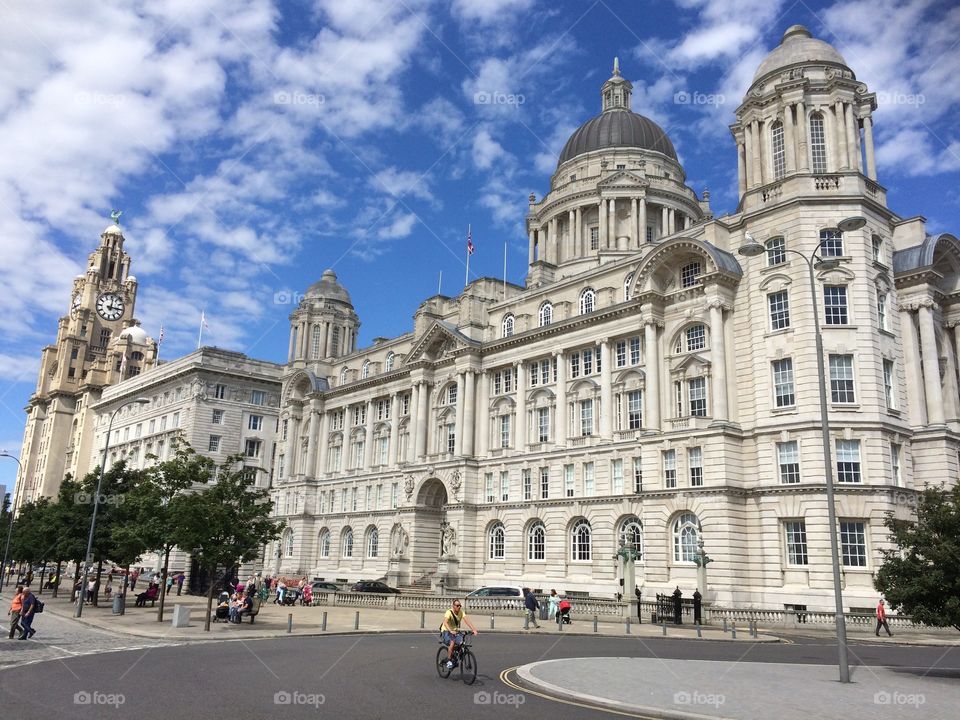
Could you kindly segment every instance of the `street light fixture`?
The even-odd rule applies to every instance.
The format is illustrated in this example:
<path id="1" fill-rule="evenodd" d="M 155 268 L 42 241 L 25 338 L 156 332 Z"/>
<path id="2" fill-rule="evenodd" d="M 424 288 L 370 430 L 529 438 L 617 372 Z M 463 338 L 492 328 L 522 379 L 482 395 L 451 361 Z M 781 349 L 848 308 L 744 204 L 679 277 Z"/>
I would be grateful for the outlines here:
<path id="1" fill-rule="evenodd" d="M 83 562 L 84 571 L 81 575 L 81 586 L 78 594 L 75 618 L 81 618 L 84 600 L 84 590 L 87 575 L 91 569 L 92 561 L 91 554 L 96 522 L 101 486 L 103 480 L 114 420 L 119 411 L 130 405 L 140 405 L 149 404 L 150 400 L 146 398 L 138 398 L 122 404 L 115 409 L 110 417 L 105 442 L 102 461 L 93 500 L 93 509 L 87 547 Z"/>
<path id="2" fill-rule="evenodd" d="M 9 523 L 6 540 L 2 564 L 0 564 L 0 592 L 2 592 L 4 585 L 4 579 L 6 575 L 6 567 L 11 539 L 14 520 L 13 508 L 11 503 Z M 5 457 L 13 459 L 17 462 L 19 467 L 18 482 L 25 482 L 23 475 L 23 471 L 22 464 L 18 458 L 2 450 L 0 457 Z M 1 504 L 4 498 L 0 498 Z"/>
<path id="3" fill-rule="evenodd" d="M 820 408 L 820 415 L 826 490 L 835 604 L 835 618 L 838 647 L 840 683 L 850 683 L 845 619 L 842 594 L 840 562 L 837 534 L 838 530 L 835 503 L 832 461 L 830 444 L 822 335 L 820 326 L 814 269 L 829 270 L 840 266 L 837 258 L 821 258 L 816 254 L 825 241 L 821 240 L 808 257 L 800 251 L 787 248 L 778 248 L 778 250 L 799 255 L 807 265 L 813 310 Z M 739 255 L 754 257 L 766 253 L 766 248 L 746 232 L 746 242 L 738 250 Z M 840 221 L 837 226 L 843 233 L 861 229 L 867 222 L 862 216 L 854 216 Z"/>

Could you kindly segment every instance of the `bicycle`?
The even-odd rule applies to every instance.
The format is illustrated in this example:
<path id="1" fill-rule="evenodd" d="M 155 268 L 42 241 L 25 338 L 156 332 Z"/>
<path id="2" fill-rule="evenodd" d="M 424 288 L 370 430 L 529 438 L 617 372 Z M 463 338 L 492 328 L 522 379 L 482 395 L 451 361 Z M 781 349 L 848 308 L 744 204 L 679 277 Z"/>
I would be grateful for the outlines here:
<path id="1" fill-rule="evenodd" d="M 447 667 L 448 655 L 448 644 L 441 639 L 436 658 L 435 666 L 440 677 L 445 679 L 449 677 L 453 669 L 459 667 L 462 681 L 466 684 L 471 685 L 477 680 L 477 659 L 471 650 L 471 646 L 465 636 L 460 643 L 455 645 L 453 652 L 453 660 L 455 664 L 453 668 Z"/>

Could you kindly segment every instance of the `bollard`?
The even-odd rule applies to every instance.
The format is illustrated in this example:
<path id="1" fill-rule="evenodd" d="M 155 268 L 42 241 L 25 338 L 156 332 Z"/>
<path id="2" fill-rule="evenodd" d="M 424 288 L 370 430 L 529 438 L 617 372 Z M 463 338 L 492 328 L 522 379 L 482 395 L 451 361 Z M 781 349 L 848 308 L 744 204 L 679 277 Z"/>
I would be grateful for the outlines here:
<path id="1" fill-rule="evenodd" d="M 287 633 L 291 633 L 292 632 L 292 628 L 293 616 L 291 612 L 288 616 L 287 629 Z"/>
<path id="2" fill-rule="evenodd" d="M 355 630 L 359 630 L 360 616 L 360 611 L 356 611 L 355 616 Z"/>
<path id="3" fill-rule="evenodd" d="M 631 634 L 631 618 L 628 616 L 626 619 L 626 634 Z"/>
<path id="4" fill-rule="evenodd" d="M 323 611 L 322 617 L 322 621 L 321 630 L 326 632 L 327 628 L 327 611 Z"/>
<path id="5" fill-rule="evenodd" d="M 752 626 L 753 624 L 752 630 L 752 634 L 754 638 L 758 638 L 758 625 L 756 620 L 754 620 Z"/>
<path id="6" fill-rule="evenodd" d="M 700 623 L 696 623 L 696 628 L 697 636 L 698 638 L 702 638 L 702 628 Z"/>
<path id="7" fill-rule="evenodd" d="M 593 629 L 594 633 L 598 633 L 598 617 L 596 614 L 594 617 L 593 625 Z"/>
<path id="8" fill-rule="evenodd" d="M 667 635 L 667 628 L 666 623 L 661 623 L 662 633 L 664 637 Z"/>
<path id="9" fill-rule="evenodd" d="M 723 621 L 723 631 L 724 633 L 728 632 L 728 623 L 726 618 L 724 618 Z"/>
<path id="10" fill-rule="evenodd" d="M 528 631 L 529 627 L 529 617 L 525 612 L 524 619 L 524 625 L 523 629 Z"/>
<path id="11" fill-rule="evenodd" d="M 558 624 L 559 631 L 562 632 L 563 632 L 563 628 L 564 622 L 563 624 L 562 618 L 561 620 Z"/>
<path id="12" fill-rule="evenodd" d="M 736 627 L 735 623 L 731 623 L 731 628 L 732 638 L 736 640 Z"/>
<path id="13" fill-rule="evenodd" d="M 495 625 L 495 617 L 494 613 L 491 613 L 490 618 L 490 629 L 494 629 Z"/>
<path id="14" fill-rule="evenodd" d="M 420 629 L 424 629 L 425 625 L 425 611 L 422 610 L 421 612 Z"/>

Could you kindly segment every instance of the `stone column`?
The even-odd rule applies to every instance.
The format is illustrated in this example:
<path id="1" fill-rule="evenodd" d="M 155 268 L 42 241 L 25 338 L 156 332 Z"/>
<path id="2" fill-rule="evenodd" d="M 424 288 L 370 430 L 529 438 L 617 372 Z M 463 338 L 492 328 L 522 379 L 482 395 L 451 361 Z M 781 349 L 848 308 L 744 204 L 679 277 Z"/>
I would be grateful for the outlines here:
<path id="1" fill-rule="evenodd" d="M 527 413 L 526 408 L 526 369 L 523 361 L 517 361 L 513 364 L 517 369 L 516 392 L 516 412 L 515 449 L 519 452 L 525 452 L 526 448 Z"/>
<path id="2" fill-rule="evenodd" d="M 917 326 L 914 313 L 909 306 L 900 304 L 900 316 L 901 338 L 904 346 L 905 378 L 916 378 L 921 369 L 920 353 L 917 343 Z M 908 411 L 909 423 L 912 427 L 918 427 L 926 424 L 926 408 L 922 390 L 918 383 L 908 381 L 907 386 Z"/>
<path id="3" fill-rule="evenodd" d="M 849 162 L 844 115 L 844 105 L 842 101 L 838 100 L 835 104 L 834 109 L 835 131 L 835 141 L 837 148 L 838 169 L 842 170 L 850 167 Z"/>
<path id="4" fill-rule="evenodd" d="M 607 229 L 606 247 L 607 249 L 616 248 L 616 235 L 617 227 L 616 204 L 616 198 L 612 198 L 608 200 L 609 208 L 609 213 Z"/>
<path id="5" fill-rule="evenodd" d="M 318 412 L 318 405 L 317 401 L 311 401 L 309 410 L 308 435 L 307 439 L 308 443 L 306 466 L 303 470 L 305 475 L 309 477 L 317 477 L 316 462 L 317 444 L 319 431 Z"/>
<path id="6" fill-rule="evenodd" d="M 558 219 L 554 217 L 549 220 L 549 234 L 547 256 L 547 261 L 553 264 L 557 264 L 557 256 L 558 244 L 557 231 Z"/>
<path id="7" fill-rule="evenodd" d="M 877 177 L 872 128 L 872 116 L 868 113 L 863 119 L 865 152 L 867 169 L 867 174 L 870 179 L 876 181 Z"/>
<path id="8" fill-rule="evenodd" d="M 739 197 L 742 198 L 746 191 L 746 179 L 745 146 L 743 141 L 739 141 L 737 144 L 738 180 L 738 185 Z"/>
<path id="9" fill-rule="evenodd" d="M 369 471 L 372 465 L 373 446 L 375 417 L 374 418 L 375 406 L 373 400 L 368 400 L 366 407 L 366 422 L 363 461 L 363 471 Z"/>
<path id="10" fill-rule="evenodd" d="M 288 432 L 286 444 L 286 467 L 287 477 L 293 477 L 296 473 L 298 442 L 300 419 L 292 415 L 288 419 Z"/>
<path id="11" fill-rule="evenodd" d="M 933 310 L 933 303 L 928 301 L 920 305 L 918 312 L 922 357 L 924 384 L 928 422 L 929 425 L 942 425 L 944 421 L 944 403 L 939 371 L 939 361 L 936 344 Z"/>
<path id="12" fill-rule="evenodd" d="M 675 212 L 674 208 L 668 208 L 668 233 L 672 235 L 676 232 L 675 221 Z"/>
<path id="13" fill-rule="evenodd" d="M 388 464 L 392 467 L 396 467 L 398 461 L 399 443 L 400 403 L 400 393 L 396 392 L 392 394 L 390 401 L 391 403 L 390 432 L 388 454 Z"/>
<path id="14" fill-rule="evenodd" d="M 602 338 L 600 346 L 601 370 L 601 405 L 599 414 L 600 422 L 600 435 L 602 440 L 612 440 L 613 414 L 612 366 L 610 343 L 609 338 Z"/>
<path id="15" fill-rule="evenodd" d="M 751 131 L 751 124 L 746 124 L 743 129 L 744 135 L 744 143 L 743 147 L 744 153 L 744 163 L 745 169 L 744 173 L 745 181 L 745 186 L 747 190 L 752 189 L 755 183 L 753 168 L 753 139 Z"/>
<path id="16" fill-rule="evenodd" d="M 582 257 L 585 253 L 583 246 L 582 212 L 580 207 L 577 207 L 575 211 L 574 240 L 574 255 Z"/>
<path id="17" fill-rule="evenodd" d="M 770 165 L 770 123 L 766 120 L 758 122 L 758 157 L 759 165 L 758 178 L 761 185 L 765 184 L 770 181 L 772 169 Z"/>
<path id="18" fill-rule="evenodd" d="M 861 162 L 858 151 L 857 137 L 859 133 L 853 113 L 852 104 L 848 103 L 844 105 L 845 118 L 846 140 L 848 153 L 848 167 L 853 170 L 861 171 Z"/>
<path id="19" fill-rule="evenodd" d="M 532 265 L 535 260 L 535 230 L 531 228 L 528 232 L 528 265 Z"/>
<path id="20" fill-rule="evenodd" d="M 329 435 L 329 412 L 322 411 L 320 417 L 320 428 L 318 440 L 319 449 L 318 453 L 319 457 L 317 469 L 316 477 L 321 477 L 326 473 L 327 467 L 327 455 Z"/>
<path id="21" fill-rule="evenodd" d="M 660 376 L 657 330 L 657 325 L 655 321 L 647 318 L 644 329 L 645 371 L 645 420 L 644 425 L 653 430 L 660 430 Z"/>
<path id="22" fill-rule="evenodd" d="M 465 379 L 463 373 L 458 373 L 457 378 L 457 402 L 455 416 L 455 434 L 454 455 L 458 457 L 463 454 L 464 416 L 465 408 Z"/>
<path id="23" fill-rule="evenodd" d="M 751 156 L 750 161 L 752 165 L 751 176 L 754 187 L 762 183 L 761 162 L 760 149 L 761 141 L 759 129 L 759 121 L 755 119 L 750 124 L 750 134 Z"/>
<path id="24" fill-rule="evenodd" d="M 331 357 L 332 347 L 332 324 L 328 322 L 326 325 L 325 339 L 324 344 L 326 351 L 323 353 L 324 357 Z"/>
<path id="25" fill-rule="evenodd" d="M 639 229 L 639 244 L 641 245 L 646 242 L 647 216 L 647 205 L 645 197 L 640 197 L 638 207 L 639 215 L 638 221 Z"/>
<path id="26" fill-rule="evenodd" d="M 728 421 L 727 372 L 723 310 L 723 304 L 719 301 L 715 301 L 710 304 L 711 352 L 713 384 L 713 410 L 712 414 L 715 421 Z"/>
<path id="27" fill-rule="evenodd" d="M 489 375 L 488 371 L 482 370 L 480 376 L 478 405 L 479 421 L 478 456 L 482 458 L 488 454 L 489 442 Z"/>
<path id="28" fill-rule="evenodd" d="M 638 199 L 635 197 L 631 199 L 631 212 L 630 216 L 631 220 L 631 230 L 630 234 L 632 237 L 634 247 L 639 247 L 641 242 L 639 231 L 638 216 Z"/>
<path id="29" fill-rule="evenodd" d="M 798 102 L 796 106 L 797 137 L 798 145 L 797 150 L 798 166 L 801 171 L 808 171 L 809 167 L 807 141 L 807 119 L 804 102 Z"/>
<path id="30" fill-rule="evenodd" d="M 471 369 L 464 372 L 465 390 L 464 405 L 465 403 L 463 438 L 462 451 L 463 455 L 470 457 L 474 456 L 474 444 L 476 432 L 475 412 L 476 410 L 476 379 L 475 372 Z"/>
<path id="31" fill-rule="evenodd" d="M 795 148 L 795 144 L 793 106 L 787 105 L 784 109 L 783 123 L 784 133 L 785 159 L 785 172 L 789 173 L 797 170 Z"/>
<path id="32" fill-rule="evenodd" d="M 598 206 L 598 221 L 599 225 L 598 232 L 598 248 L 601 247 L 607 235 L 607 227 L 608 213 L 606 200 L 601 199 Z"/>
<path id="33" fill-rule="evenodd" d="M 668 208 L 665 206 L 661 206 L 661 230 L 660 237 L 664 237 L 668 235 Z"/>
<path id="34" fill-rule="evenodd" d="M 291 327 L 290 332 L 289 340 L 288 361 L 294 361 L 294 353 L 296 333 L 294 327 Z"/>
<path id="35" fill-rule="evenodd" d="M 575 210 L 568 210 L 568 223 L 566 241 L 562 254 L 562 259 L 576 257 L 576 242 L 575 238 L 576 216 Z"/>
<path id="36" fill-rule="evenodd" d="M 426 455 L 427 445 L 428 412 L 429 386 L 425 381 L 421 381 L 418 385 L 419 390 L 417 399 L 418 403 L 416 430 L 416 458 L 421 459 Z"/>
<path id="37" fill-rule="evenodd" d="M 554 442 L 556 446 L 566 446 L 568 434 L 567 423 L 568 419 L 566 393 L 566 378 L 567 370 L 565 362 L 566 358 L 563 351 L 553 353 L 557 363 L 557 378 L 555 398 L 555 431 Z"/>

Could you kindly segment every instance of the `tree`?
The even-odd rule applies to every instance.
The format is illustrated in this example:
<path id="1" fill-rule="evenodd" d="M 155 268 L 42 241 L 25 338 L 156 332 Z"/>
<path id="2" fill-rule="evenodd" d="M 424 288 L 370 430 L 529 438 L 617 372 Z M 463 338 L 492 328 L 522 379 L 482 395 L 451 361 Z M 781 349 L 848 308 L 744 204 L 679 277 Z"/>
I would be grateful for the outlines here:
<path id="1" fill-rule="evenodd" d="M 191 552 L 195 560 L 214 577 L 222 566 L 226 568 L 257 558 L 262 545 L 279 537 L 284 523 L 270 519 L 273 504 L 266 490 L 255 487 L 252 477 L 242 468 L 243 456 L 232 456 L 218 468 L 216 483 L 194 493 L 181 496 L 177 507 L 178 518 L 173 539 L 175 545 Z M 211 582 L 208 589 L 205 631 L 209 631 L 215 583 Z"/>
<path id="2" fill-rule="evenodd" d="M 916 519 L 897 519 L 889 512 L 884 522 L 897 549 L 883 551 L 884 561 L 876 576 L 875 586 L 895 609 L 901 610 L 918 622 L 939 627 L 953 627 L 960 630 L 960 485 L 948 490 L 941 488 L 928 488 L 918 495 Z"/>

